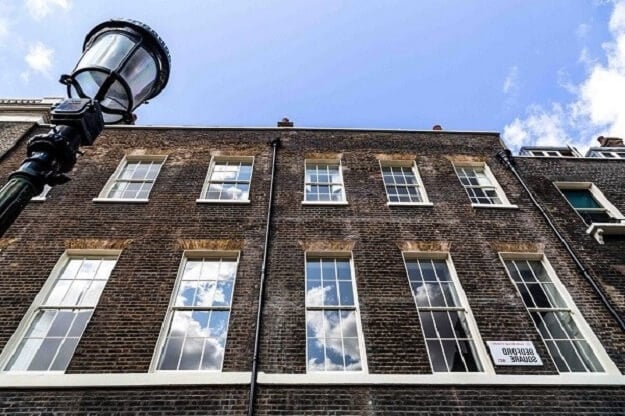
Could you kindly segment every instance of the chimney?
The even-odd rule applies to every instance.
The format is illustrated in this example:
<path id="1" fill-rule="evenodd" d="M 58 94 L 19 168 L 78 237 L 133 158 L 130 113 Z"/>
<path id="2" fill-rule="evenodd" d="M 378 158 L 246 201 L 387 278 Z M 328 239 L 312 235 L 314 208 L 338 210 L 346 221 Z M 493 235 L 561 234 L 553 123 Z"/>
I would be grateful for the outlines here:
<path id="1" fill-rule="evenodd" d="M 599 136 L 597 139 L 600 144 L 600 147 L 624 147 L 623 140 L 622 138 L 613 137 L 609 137 Z"/>
<path id="2" fill-rule="evenodd" d="M 442 130 L 442 126 L 438 124 L 437 124 L 432 127 L 432 130 L 436 131 L 440 131 Z"/>
<path id="3" fill-rule="evenodd" d="M 285 117 L 281 120 L 277 122 L 277 127 L 294 127 L 294 123 L 291 121 L 286 117 Z"/>

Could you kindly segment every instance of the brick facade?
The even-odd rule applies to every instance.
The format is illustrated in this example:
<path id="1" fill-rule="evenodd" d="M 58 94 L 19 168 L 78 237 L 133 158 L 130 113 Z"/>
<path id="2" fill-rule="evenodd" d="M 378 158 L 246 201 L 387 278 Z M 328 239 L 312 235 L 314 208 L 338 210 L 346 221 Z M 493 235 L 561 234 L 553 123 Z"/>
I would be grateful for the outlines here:
<path id="1" fill-rule="evenodd" d="M 621 236 L 605 236 L 605 244 L 600 244 L 590 235 L 586 233 L 587 226 L 554 185 L 554 182 L 592 182 L 621 213 L 625 212 L 625 161 L 593 158 L 534 158 L 520 157 L 515 159 L 519 170 L 542 205 L 548 212 L 558 228 L 572 246 L 591 274 L 600 284 L 604 291 L 623 319 L 625 319 L 625 239 Z"/>
<path id="2" fill-rule="evenodd" d="M 194 240 L 240 247 L 241 254 L 234 293 L 223 372 L 250 372 L 251 368 L 269 193 L 272 149 L 267 142 L 279 137 L 264 305 L 261 320 L 259 371 L 268 374 L 306 374 L 305 246 L 347 244 L 351 248 L 369 375 L 428 375 L 431 369 L 417 313 L 405 272 L 401 248 L 407 245 L 447 247 L 483 340 L 532 340 L 545 365 L 538 367 L 495 367 L 496 375 L 558 375 L 557 371 L 498 255 L 499 251 L 520 250 L 543 252 L 615 365 L 625 372 L 625 334 L 619 329 L 513 175 L 498 162 L 494 154 L 503 147 L 497 134 L 297 129 L 196 129 L 115 127 L 106 129 L 93 147 L 85 148 L 68 183 L 51 190 L 45 203 L 31 203 L 0 241 L 0 322 L 0 348 L 4 348 L 62 253 L 69 247 L 118 241 L 124 248 L 66 372 L 70 374 L 148 373 L 185 246 Z M 339 373 L 331 385 L 260 384 L 255 403 L 256 414 L 594 414 L 623 414 L 625 388 L 620 375 L 620 386 L 534 386 L 372 385 L 367 383 L 342 385 Z M 245 414 L 250 386 L 213 386 L 32 389 L 6 387 L 0 390 L 0 413 L 49 414 Z M 125 154 L 134 150 L 168 155 L 146 204 L 93 202 Z M 212 155 L 255 156 L 249 204 L 197 204 Z M 432 206 L 388 206 L 378 159 L 383 155 L 414 156 Z M 330 154 L 340 154 L 348 205 L 334 206 L 304 205 L 304 160 Z M 473 208 L 450 160 L 486 161 L 515 209 Z M 0 163 L 0 177 L 17 167 L 25 152 L 24 141 Z M 620 289 L 617 273 L 607 274 L 604 283 Z M 608 185 L 596 184 L 611 198 Z"/>

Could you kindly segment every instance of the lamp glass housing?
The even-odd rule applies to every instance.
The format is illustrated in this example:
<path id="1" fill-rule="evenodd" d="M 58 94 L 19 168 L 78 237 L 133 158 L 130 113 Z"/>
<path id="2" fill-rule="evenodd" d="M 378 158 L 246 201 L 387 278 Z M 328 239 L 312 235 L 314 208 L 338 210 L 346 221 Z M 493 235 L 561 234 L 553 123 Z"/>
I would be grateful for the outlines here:
<path id="1" fill-rule="evenodd" d="M 69 97 L 91 98 L 99 101 L 103 114 L 105 123 L 132 122 L 132 111 L 148 99 L 158 95 L 167 82 L 169 74 L 169 54 L 167 48 L 158 35 L 147 26 L 139 22 L 128 20 L 113 20 L 95 27 L 86 38 L 83 54 L 71 75 L 62 77 L 61 81 L 67 84 Z"/>

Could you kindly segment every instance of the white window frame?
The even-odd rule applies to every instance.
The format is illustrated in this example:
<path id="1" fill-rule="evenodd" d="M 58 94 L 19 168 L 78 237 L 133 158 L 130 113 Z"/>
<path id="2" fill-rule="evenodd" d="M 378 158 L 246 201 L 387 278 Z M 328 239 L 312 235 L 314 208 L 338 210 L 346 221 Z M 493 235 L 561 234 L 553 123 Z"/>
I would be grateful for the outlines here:
<path id="1" fill-rule="evenodd" d="M 167 155 L 125 155 L 120 162 L 117 167 L 106 183 L 97 197 L 92 200 L 95 202 L 109 202 L 114 203 L 118 202 L 129 203 L 145 203 L 149 202 L 149 196 L 167 159 Z M 137 162 L 152 162 L 159 163 L 160 166 L 149 193 L 147 198 L 110 198 L 108 195 L 112 188 L 119 178 L 124 169 L 128 163 Z"/>
<path id="2" fill-rule="evenodd" d="M 486 177 L 491 183 L 490 187 L 494 188 L 497 195 L 501 202 L 500 204 L 491 204 L 475 203 L 471 202 L 471 207 L 478 208 L 511 208 L 515 209 L 519 207 L 510 203 L 503 189 L 491 171 L 487 163 L 483 162 L 454 162 L 453 165 L 455 174 L 470 200 L 471 201 L 471 197 L 467 189 L 460 179 L 460 176 L 458 172 L 458 168 L 482 168 Z"/>
<path id="3" fill-rule="evenodd" d="M 52 188 L 52 187 L 46 184 L 45 184 L 43 189 L 41 193 L 31 198 L 31 201 L 36 202 L 42 202 L 46 201 L 48 193 Z"/>
<path id="4" fill-rule="evenodd" d="M 348 205 L 346 194 L 345 183 L 343 175 L 342 162 L 341 158 L 335 159 L 305 159 L 304 164 L 304 199 L 302 202 L 303 205 Z M 337 182 L 327 183 L 328 186 L 335 185 L 339 185 L 343 188 L 341 192 L 342 198 L 340 201 L 325 201 L 307 200 L 306 185 L 327 185 L 324 183 L 314 182 L 306 182 L 306 170 L 309 164 L 312 165 L 329 165 L 338 166 L 338 170 L 341 183 Z"/>
<path id="5" fill-rule="evenodd" d="M 506 265 L 505 261 L 539 261 L 543 266 L 555 288 L 570 312 L 572 318 L 584 338 L 592 348 L 595 354 L 597 359 L 604 368 L 604 372 L 566 372 L 560 373 L 556 366 L 552 356 L 539 329 L 534 322 L 529 310 L 522 299 L 528 318 L 532 323 L 545 348 L 551 360 L 559 374 L 564 375 L 570 375 L 581 374 L 587 377 L 600 376 L 605 374 L 612 375 L 620 375 L 621 373 L 611 359 L 577 307 L 570 294 L 557 275 L 555 271 L 546 257 L 543 253 L 498 252 L 498 254 L 505 271 L 514 287 L 517 294 L 521 297 L 521 294 L 517 287 L 516 283 L 510 274 Z"/>
<path id="6" fill-rule="evenodd" d="M 434 206 L 429 199 L 415 160 L 379 160 L 380 170 L 382 174 L 382 180 L 386 196 L 387 196 L 387 206 Z M 413 185 L 406 184 L 407 187 L 414 187 L 420 195 L 422 200 L 421 202 L 391 202 L 387 189 L 387 185 L 384 180 L 384 173 L 383 169 L 386 167 L 394 167 L 411 168 L 417 183 Z"/>
<path id="7" fill-rule="evenodd" d="M 530 155 L 536 157 L 575 157 L 575 156 L 571 150 L 571 155 L 565 155 L 559 150 L 529 150 Z M 549 154 L 552 153 L 554 154 Z"/>
<path id="8" fill-rule="evenodd" d="M 456 309 L 461 310 L 465 313 L 465 317 L 477 354 L 477 358 L 480 362 L 483 371 L 469 372 L 434 372 L 429 350 L 425 337 L 419 313 L 420 308 L 413 296 L 414 301 L 421 328 L 421 332 L 428 355 L 428 358 L 433 374 L 449 374 L 455 377 L 462 378 L 466 376 L 472 377 L 476 374 L 495 374 L 493 366 L 485 346 L 465 292 L 459 279 L 450 253 L 443 251 L 402 251 L 402 256 L 407 282 L 410 287 L 407 263 L 412 260 L 443 260 L 445 261 L 457 294 L 461 304 Z M 441 308 L 441 310 L 448 310 L 448 308 Z M 426 308 L 430 310 L 437 308 Z M 411 293 L 413 288 L 409 288 Z"/>
<path id="9" fill-rule="evenodd" d="M 212 156 L 204 183 L 202 189 L 200 197 L 195 201 L 199 203 L 210 203 L 233 204 L 249 204 L 250 202 L 251 186 L 254 168 L 254 163 L 255 159 L 254 156 Z M 249 163 L 251 170 L 249 181 L 247 183 L 249 188 L 248 193 L 248 198 L 244 200 L 207 199 L 206 196 L 211 183 L 210 179 L 216 165 L 222 162 L 232 162 Z M 236 181 L 236 183 L 243 183 L 246 181 Z M 218 183 L 226 183 L 226 181 Z"/>
<path id="10" fill-rule="evenodd" d="M 72 258 L 79 257 L 109 257 L 118 261 L 121 250 L 110 250 L 106 249 L 92 250 L 79 250 L 71 249 L 64 252 L 56 263 L 45 282 L 21 320 L 16 330 L 10 338 L 0 354 L 0 374 L 12 376 L 15 375 L 41 375 L 64 374 L 65 370 L 61 371 L 57 370 L 43 371 L 13 371 L 4 369 L 18 348 L 21 342 L 34 320 L 40 308 L 44 307 L 46 299 L 54 287 L 56 281 L 63 271 L 65 267 Z M 94 313 L 97 308 L 97 302 L 93 309 Z M 85 331 L 89 324 L 89 320 L 86 325 Z M 80 338 L 84 335 L 83 331 Z M 80 339 L 77 345 L 80 345 Z M 69 362 L 71 364 L 72 357 Z"/>
<path id="11" fill-rule="evenodd" d="M 590 157 L 599 158 L 604 158 L 610 160 L 612 160 L 625 159 L 625 156 L 621 156 L 618 154 L 622 153 L 625 154 L 625 148 L 621 149 L 623 150 L 601 150 L 597 149 L 593 150 L 590 151 Z M 611 156 L 607 156 L 608 153 Z"/>
<path id="12" fill-rule="evenodd" d="M 580 218 L 585 225 L 587 223 L 577 209 L 569 201 L 564 194 L 563 190 L 588 190 L 597 203 L 603 207 L 608 215 L 620 222 L 609 223 L 593 222 L 587 228 L 586 233 L 593 236 L 600 244 L 604 244 L 604 235 L 621 235 L 625 234 L 625 217 L 605 196 L 598 187 L 591 182 L 572 182 L 556 181 L 554 184 L 564 199 Z"/>
<path id="13" fill-rule="evenodd" d="M 232 306 L 234 303 L 234 296 L 240 259 L 240 251 L 194 250 L 185 250 L 182 256 L 167 311 L 162 323 L 158 339 L 153 354 L 149 370 L 150 373 L 170 374 L 213 374 L 217 373 L 221 374 L 223 370 L 223 363 L 225 360 L 225 351 L 227 351 L 228 339 L 228 334 L 230 327 L 230 320 L 232 313 Z M 187 260 L 201 259 L 199 258 L 214 258 L 216 259 L 225 258 L 236 262 L 235 277 L 232 289 L 232 295 L 231 304 L 227 307 L 206 307 L 205 310 L 229 310 L 228 323 L 226 331 L 226 341 L 224 345 L 224 357 L 219 370 L 161 370 L 157 368 L 167 339 L 174 313 L 181 308 L 175 306 L 176 299 L 181 283 Z"/>
<path id="14" fill-rule="evenodd" d="M 366 348 L 360 313 L 359 300 L 357 289 L 356 276 L 352 252 L 342 251 L 310 251 L 305 253 L 304 260 L 304 287 L 306 288 L 308 269 L 308 259 L 330 258 L 337 259 L 348 259 L 349 261 L 353 294 L 354 296 L 354 308 L 350 308 L 339 306 L 330 306 L 308 305 L 306 290 L 304 294 L 305 307 L 304 305 L 305 341 L 306 373 L 309 375 L 323 374 L 335 375 L 340 378 L 347 377 L 351 374 L 368 374 L 368 370 L 366 352 Z M 358 333 L 358 345 L 360 350 L 361 366 L 360 370 L 341 371 L 323 370 L 310 370 L 308 366 L 308 345 L 307 326 L 308 324 L 306 316 L 309 308 L 313 310 L 324 310 L 328 309 L 349 310 L 354 310 L 356 318 L 356 325 Z"/>

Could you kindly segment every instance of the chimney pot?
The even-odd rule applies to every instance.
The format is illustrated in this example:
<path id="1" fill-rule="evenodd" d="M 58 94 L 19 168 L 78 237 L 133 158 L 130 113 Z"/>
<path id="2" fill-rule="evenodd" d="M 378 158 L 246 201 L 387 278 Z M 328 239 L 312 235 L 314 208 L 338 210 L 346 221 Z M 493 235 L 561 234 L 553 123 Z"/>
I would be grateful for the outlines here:
<path id="1" fill-rule="evenodd" d="M 437 124 L 433 126 L 432 129 L 433 130 L 438 131 L 442 130 L 442 126 L 438 124 Z"/>
<path id="2" fill-rule="evenodd" d="M 277 127 L 294 127 L 294 123 L 291 121 L 286 117 L 285 117 L 281 120 L 277 122 Z"/>
<path id="3" fill-rule="evenodd" d="M 609 137 L 599 136 L 597 139 L 600 144 L 601 147 L 624 147 L 623 140 L 622 138 L 614 137 Z"/>

